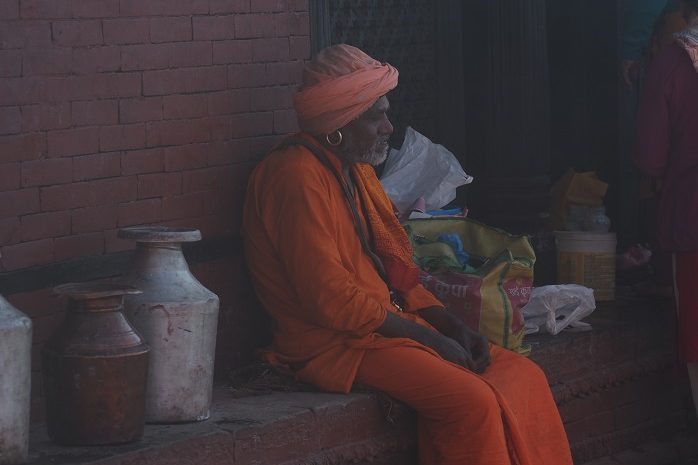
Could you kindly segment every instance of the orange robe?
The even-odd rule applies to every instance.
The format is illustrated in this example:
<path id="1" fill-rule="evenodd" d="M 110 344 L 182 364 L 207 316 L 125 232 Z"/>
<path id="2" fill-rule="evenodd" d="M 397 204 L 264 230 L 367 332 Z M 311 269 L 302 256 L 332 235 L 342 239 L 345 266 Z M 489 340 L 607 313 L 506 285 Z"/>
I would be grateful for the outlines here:
<path id="1" fill-rule="evenodd" d="M 386 338 L 375 332 L 390 311 L 420 324 L 431 327 L 415 311 L 423 308 L 443 305 L 420 284 L 402 296 L 405 312 L 398 312 L 390 303 L 389 291 L 370 258 L 363 251 L 340 186 L 334 176 L 305 147 L 293 146 L 270 154 L 259 164 L 250 177 L 243 217 L 243 234 L 246 256 L 258 296 L 273 319 L 274 340 L 266 355 L 267 361 L 291 366 L 298 378 L 327 391 L 347 393 L 357 378 L 404 401 L 416 409 L 420 417 L 420 457 L 423 464 L 464 464 L 460 458 L 467 457 L 470 465 L 505 465 L 509 464 L 562 465 L 571 464 L 569 449 L 559 416 L 543 374 L 531 361 L 500 348 L 492 348 L 493 362 L 483 377 L 443 360 L 433 351 L 410 339 Z M 491 401 L 481 410 L 490 410 L 486 420 L 472 415 L 472 406 L 454 401 L 458 399 L 482 399 L 470 392 L 487 393 Z M 447 433 L 453 424 L 432 411 L 439 408 L 437 398 L 448 404 L 445 408 L 460 421 L 459 434 Z M 482 437 L 501 438 L 491 443 L 499 449 L 473 455 L 473 451 L 482 450 Z M 340 173 L 341 163 L 332 152 L 324 152 Z M 384 376 L 389 366 L 392 370 L 409 369 L 393 376 Z M 448 393 L 438 389 L 455 376 Z M 424 371 L 424 377 L 415 376 L 412 368 Z"/>

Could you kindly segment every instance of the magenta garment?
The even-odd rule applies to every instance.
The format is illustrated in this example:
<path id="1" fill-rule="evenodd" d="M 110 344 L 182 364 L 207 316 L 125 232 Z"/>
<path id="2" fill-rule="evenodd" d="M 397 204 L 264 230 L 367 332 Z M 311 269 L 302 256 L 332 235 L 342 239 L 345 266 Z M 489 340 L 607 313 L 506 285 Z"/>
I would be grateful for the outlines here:
<path id="1" fill-rule="evenodd" d="M 635 160 L 639 168 L 647 174 L 663 180 L 659 212 L 659 241 L 662 248 L 669 251 L 698 251 L 698 75 L 686 51 L 677 44 L 672 44 L 664 49 L 652 62 L 648 68 L 637 114 Z"/>

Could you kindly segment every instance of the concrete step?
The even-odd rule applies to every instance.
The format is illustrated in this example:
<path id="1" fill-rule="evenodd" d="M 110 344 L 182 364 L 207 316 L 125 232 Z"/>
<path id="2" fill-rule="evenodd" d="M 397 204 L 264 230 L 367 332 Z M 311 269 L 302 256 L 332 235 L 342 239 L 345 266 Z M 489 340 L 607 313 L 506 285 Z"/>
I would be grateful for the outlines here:
<path id="1" fill-rule="evenodd" d="M 42 426 L 35 427 L 31 433 L 29 465 L 74 464 L 123 465 L 127 464 L 170 465 L 200 463 L 211 465 L 314 464 L 338 465 L 377 462 L 384 459 L 389 463 L 410 463 L 389 461 L 406 455 L 413 456 L 416 443 L 412 413 L 404 409 L 391 412 L 392 422 L 387 422 L 376 397 L 368 394 L 337 395 L 320 393 L 282 393 L 233 399 L 226 387 L 217 386 L 214 392 L 214 401 L 211 418 L 205 422 L 173 425 L 146 425 L 144 437 L 141 441 L 119 446 L 81 447 L 62 447 L 51 442 Z"/>
<path id="2" fill-rule="evenodd" d="M 30 446 L 31 464 L 88 464 L 110 465 L 141 464 L 152 465 L 200 463 L 242 465 L 417 465 L 415 414 L 411 410 L 396 402 L 386 404 L 383 396 L 367 393 L 337 395 L 312 392 L 280 392 L 239 397 L 240 391 L 220 385 L 215 388 L 211 419 L 204 422 L 178 425 L 146 425 L 143 441 L 120 446 L 94 447 L 62 447 L 51 443 L 41 425 L 33 429 Z M 594 327 L 594 331 L 526 338 L 533 348 L 532 357 L 546 371 L 570 439 L 576 464 L 611 465 L 689 465 L 682 463 L 628 462 L 630 453 L 686 429 L 694 417 L 686 379 L 676 367 L 673 354 L 673 317 L 670 303 L 621 301 L 602 305 L 588 320 Z"/>

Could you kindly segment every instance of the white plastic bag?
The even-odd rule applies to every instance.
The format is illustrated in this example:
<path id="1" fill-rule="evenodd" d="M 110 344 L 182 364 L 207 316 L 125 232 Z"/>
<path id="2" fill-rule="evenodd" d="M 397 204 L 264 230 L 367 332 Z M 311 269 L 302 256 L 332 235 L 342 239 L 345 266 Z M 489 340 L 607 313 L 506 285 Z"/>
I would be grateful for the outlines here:
<path id="1" fill-rule="evenodd" d="M 537 287 L 532 290 L 529 301 L 522 309 L 525 325 L 525 333 L 530 334 L 540 331 L 555 335 L 569 326 L 578 330 L 590 330 L 592 326 L 580 321 L 595 310 L 595 301 L 592 289 L 577 284 L 563 284 Z"/>
<path id="2" fill-rule="evenodd" d="M 404 141 L 400 150 L 391 149 L 384 168 L 381 180 L 384 189 L 395 205 L 400 213 L 405 213 L 410 209 L 418 198 L 424 197 L 427 210 L 434 210 L 442 207 L 455 199 L 457 187 L 472 182 L 473 178 L 464 172 L 455 156 L 442 145 L 436 144 L 412 128 L 407 127 Z"/>

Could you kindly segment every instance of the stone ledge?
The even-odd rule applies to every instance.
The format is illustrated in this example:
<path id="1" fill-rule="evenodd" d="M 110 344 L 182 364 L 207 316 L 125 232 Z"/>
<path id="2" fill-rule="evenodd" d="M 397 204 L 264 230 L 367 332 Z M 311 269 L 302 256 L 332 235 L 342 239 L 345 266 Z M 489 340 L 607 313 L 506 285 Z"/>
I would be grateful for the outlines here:
<path id="1" fill-rule="evenodd" d="M 371 462 L 378 458 L 401 453 L 415 446 L 413 421 L 402 421 L 402 417 L 412 415 L 405 410 L 397 412 L 398 422 L 388 423 L 376 398 L 368 394 L 282 393 L 234 399 L 223 386 L 215 388 L 211 419 L 203 422 L 173 425 L 146 425 L 143 439 L 139 442 L 118 446 L 61 447 L 50 441 L 43 426 L 36 427 L 31 431 L 29 465 L 69 464 L 122 465 L 128 464 L 167 465 L 205 463 L 210 465 L 223 464 L 290 464 L 321 463 L 329 465 L 351 463 Z M 318 454 L 322 455 L 322 463 L 312 459 Z"/>

